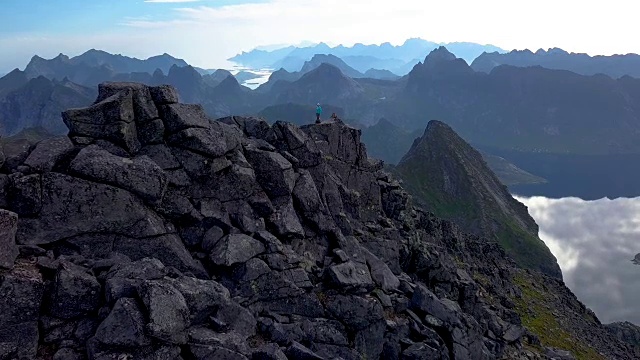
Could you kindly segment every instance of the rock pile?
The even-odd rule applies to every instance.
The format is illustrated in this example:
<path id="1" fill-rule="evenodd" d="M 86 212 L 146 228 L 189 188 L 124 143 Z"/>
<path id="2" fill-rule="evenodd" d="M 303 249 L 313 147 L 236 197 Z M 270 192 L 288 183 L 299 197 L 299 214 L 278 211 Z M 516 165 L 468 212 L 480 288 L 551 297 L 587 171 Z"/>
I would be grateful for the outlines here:
<path id="1" fill-rule="evenodd" d="M 509 282 L 515 268 L 498 245 L 460 232 L 455 226 L 411 206 L 411 199 L 396 180 L 382 170 L 381 163 L 368 158 L 358 130 L 336 123 L 298 127 L 284 122 L 271 125 L 257 118 L 233 117 L 210 121 L 199 105 L 180 104 L 175 89 L 127 83 L 102 83 L 96 102 L 88 108 L 65 111 L 63 118 L 70 130 L 69 136 L 44 141 L 4 160 L 0 186 L 0 244 L 0 346 L 0 359 L 166 359 L 463 359 L 536 358 L 521 345 L 536 338 L 524 330 L 510 298 L 519 291 Z"/>

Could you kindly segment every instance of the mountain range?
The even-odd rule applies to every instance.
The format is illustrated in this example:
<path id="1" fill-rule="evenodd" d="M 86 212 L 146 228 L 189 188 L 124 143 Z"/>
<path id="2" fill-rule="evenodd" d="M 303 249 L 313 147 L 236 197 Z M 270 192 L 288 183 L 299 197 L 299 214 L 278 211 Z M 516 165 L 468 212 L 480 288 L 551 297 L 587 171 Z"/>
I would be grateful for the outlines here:
<path id="1" fill-rule="evenodd" d="M 606 327 L 564 284 L 557 273 L 547 276 L 532 264 L 514 263 L 508 250 L 489 237 L 474 235 L 420 207 L 395 176 L 385 171 L 380 161 L 369 157 L 359 130 L 336 121 L 302 126 L 241 116 L 209 119 L 201 105 L 180 103 L 175 87 L 112 82 L 100 84 L 95 101 L 88 107 L 65 110 L 62 115 L 69 134 L 32 143 L 4 138 L 0 153 L 0 294 L 0 357 L 4 359 L 254 359 L 461 359 L 480 360 L 507 359 L 635 359 L 637 326 L 625 322 Z M 419 158 L 430 160 L 424 169 L 443 173 L 428 183 L 443 195 L 460 193 L 470 206 L 500 213 L 527 228 L 534 226 L 487 168 L 475 151 L 442 122 L 432 122 L 398 167 L 402 167 Z M 521 250 L 528 248 L 527 241 L 513 245 Z M 501 210 L 491 206 L 506 199 Z"/>
<path id="2" fill-rule="evenodd" d="M 176 87 L 183 101 L 201 104 L 210 116 L 219 117 L 235 114 L 264 114 L 271 122 L 283 118 L 293 120 L 291 114 L 298 114 L 297 124 L 313 121 L 313 111 L 303 116 L 301 109 L 308 109 L 319 102 L 326 108 L 337 109 L 338 115 L 346 122 L 363 129 L 363 138 L 372 154 L 392 164 L 399 161 L 430 120 L 438 119 L 446 123 L 482 153 L 494 169 L 511 190 L 523 195 L 578 196 L 587 199 L 639 195 L 640 189 L 640 146 L 636 139 L 640 130 L 638 123 L 640 96 L 640 81 L 630 76 L 615 79 L 605 75 L 582 75 L 566 70 L 548 69 L 540 66 L 524 67 L 501 65 L 486 73 L 478 71 L 441 46 L 428 54 L 403 77 L 370 78 L 335 55 L 317 54 L 306 61 L 302 71 L 292 72 L 282 69 L 271 74 L 269 80 L 254 91 L 242 86 L 226 69 L 205 73 L 197 68 L 173 64 L 165 71 L 158 68 L 152 72 L 110 73 L 108 80 L 139 82 L 150 85 L 169 84 Z M 86 88 L 64 76 L 74 76 L 84 79 L 99 79 L 104 69 L 117 66 L 104 63 L 85 74 L 88 65 L 65 57 L 59 57 L 29 68 L 37 69 L 50 78 L 48 84 L 41 80 L 42 89 L 54 89 L 54 83 L 65 87 L 65 96 L 21 96 L 31 90 L 24 88 L 29 80 L 27 72 L 14 71 L 0 79 L 0 115 L 3 135 L 11 135 L 26 127 L 40 125 L 56 133 L 64 131 L 58 113 L 61 108 L 88 104 L 93 86 Z M 46 109 L 37 115 L 34 109 Z M 123 59 L 114 54 L 114 61 Z"/>
<path id="3" fill-rule="evenodd" d="M 630 54 L 606 56 L 592 56 L 582 53 L 570 53 L 558 48 L 552 48 L 547 51 L 540 49 L 534 53 L 529 50 L 514 50 L 508 53 L 492 52 L 486 52 L 477 57 L 471 64 L 472 68 L 477 71 L 489 73 L 492 69 L 501 65 L 510 65 L 520 67 L 541 66 L 549 69 L 566 70 L 585 75 L 605 74 L 613 78 L 620 78 L 626 76 L 631 76 L 636 78 L 640 78 L 640 55 L 634 54 Z"/>
<path id="4" fill-rule="evenodd" d="M 377 45 L 366 45 L 358 43 L 350 47 L 340 45 L 331 47 L 323 42 L 312 46 L 300 47 L 290 46 L 272 50 L 254 50 L 236 55 L 229 60 L 248 67 L 257 68 L 269 68 L 278 69 L 283 68 L 290 72 L 300 71 L 306 62 L 318 54 L 333 55 L 339 57 L 350 66 L 362 73 L 372 69 L 385 69 L 397 75 L 404 75 L 428 53 L 439 46 L 444 45 L 456 54 L 470 63 L 483 52 L 505 52 L 496 46 L 462 42 L 454 43 L 440 44 L 417 38 L 407 40 L 401 45 L 395 46 L 388 43 Z"/>

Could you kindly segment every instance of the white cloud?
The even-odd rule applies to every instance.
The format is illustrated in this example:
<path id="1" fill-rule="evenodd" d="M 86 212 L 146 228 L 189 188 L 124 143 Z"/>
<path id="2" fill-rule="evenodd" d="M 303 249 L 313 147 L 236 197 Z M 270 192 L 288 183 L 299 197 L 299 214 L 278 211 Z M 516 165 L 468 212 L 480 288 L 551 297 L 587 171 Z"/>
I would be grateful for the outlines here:
<path id="1" fill-rule="evenodd" d="M 637 307 L 637 300 L 640 295 L 640 269 L 630 261 L 640 250 L 638 240 L 640 229 L 637 225 L 640 217 L 640 198 L 630 199 L 621 198 L 613 200 L 605 199 L 586 201 L 576 198 L 550 199 L 542 197 L 522 198 L 516 198 L 527 205 L 530 213 L 540 227 L 539 235 L 556 257 L 563 272 L 565 282 L 581 301 L 594 310 L 602 322 L 621 321 L 625 320 L 640 323 L 640 313 Z"/>

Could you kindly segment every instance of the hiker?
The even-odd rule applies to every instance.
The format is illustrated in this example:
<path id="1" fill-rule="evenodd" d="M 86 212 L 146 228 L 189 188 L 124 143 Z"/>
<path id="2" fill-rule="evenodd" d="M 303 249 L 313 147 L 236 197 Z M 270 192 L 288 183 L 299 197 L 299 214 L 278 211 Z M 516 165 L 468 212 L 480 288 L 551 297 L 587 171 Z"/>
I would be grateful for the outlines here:
<path id="1" fill-rule="evenodd" d="M 317 102 L 316 113 L 316 122 L 317 124 L 320 123 L 320 116 L 322 113 L 322 109 L 319 102 L 318 104 Z"/>

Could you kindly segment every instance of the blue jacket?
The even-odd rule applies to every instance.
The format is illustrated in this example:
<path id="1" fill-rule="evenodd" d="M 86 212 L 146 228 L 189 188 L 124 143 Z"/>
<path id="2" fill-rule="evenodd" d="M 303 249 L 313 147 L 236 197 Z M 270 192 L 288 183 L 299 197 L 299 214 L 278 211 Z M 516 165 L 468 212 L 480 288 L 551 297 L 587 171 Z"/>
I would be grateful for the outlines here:
<path id="1" fill-rule="evenodd" d="M 317 106 L 316 110 L 316 114 L 322 114 L 322 108 L 319 106 Z"/>

